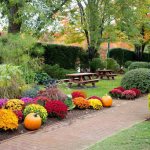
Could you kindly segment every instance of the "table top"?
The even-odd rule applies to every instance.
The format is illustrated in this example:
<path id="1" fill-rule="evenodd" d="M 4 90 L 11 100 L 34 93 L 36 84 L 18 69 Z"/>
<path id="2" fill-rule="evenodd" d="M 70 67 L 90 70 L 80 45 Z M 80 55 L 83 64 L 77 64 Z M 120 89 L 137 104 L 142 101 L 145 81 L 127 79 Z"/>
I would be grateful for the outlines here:
<path id="1" fill-rule="evenodd" d="M 114 72 L 111 70 L 97 70 L 97 72 Z"/>
<path id="2" fill-rule="evenodd" d="M 66 74 L 66 76 L 73 76 L 71 77 L 76 76 L 83 76 L 96 75 L 96 73 L 75 73 L 73 74 Z"/>

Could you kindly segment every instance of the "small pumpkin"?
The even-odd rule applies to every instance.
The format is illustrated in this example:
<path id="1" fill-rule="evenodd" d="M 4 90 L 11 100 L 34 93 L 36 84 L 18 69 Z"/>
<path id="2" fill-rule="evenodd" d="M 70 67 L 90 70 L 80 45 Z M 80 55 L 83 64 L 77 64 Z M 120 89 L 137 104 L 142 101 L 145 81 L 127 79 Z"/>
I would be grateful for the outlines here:
<path id="1" fill-rule="evenodd" d="M 40 128 L 42 123 L 42 120 L 40 116 L 36 113 L 32 113 L 28 114 L 25 118 L 24 123 L 25 128 L 29 130 L 36 130 Z"/>
<path id="2" fill-rule="evenodd" d="M 112 106 L 112 101 L 113 103 L 112 97 L 108 95 L 104 96 L 102 98 L 102 103 L 104 107 L 108 107 Z"/>

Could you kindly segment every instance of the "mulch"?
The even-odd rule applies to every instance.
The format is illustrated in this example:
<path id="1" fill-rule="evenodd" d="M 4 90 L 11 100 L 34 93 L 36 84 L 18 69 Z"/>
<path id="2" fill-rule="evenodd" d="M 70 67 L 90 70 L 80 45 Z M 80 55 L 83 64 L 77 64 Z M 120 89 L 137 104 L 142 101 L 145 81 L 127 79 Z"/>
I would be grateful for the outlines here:
<path id="1" fill-rule="evenodd" d="M 41 129 L 43 129 L 43 128 L 57 124 L 59 124 L 70 121 L 71 123 L 71 121 L 76 119 L 79 118 L 86 116 L 88 114 L 97 112 L 98 110 L 89 109 L 83 110 L 74 109 L 74 110 L 68 112 L 68 114 L 66 118 L 62 120 L 59 120 L 55 118 L 48 118 L 47 122 L 46 123 L 42 125 Z M 18 129 L 13 131 L 9 130 L 5 131 L 4 130 L 0 130 L 0 141 L 2 141 L 16 136 L 21 135 L 28 132 L 32 132 L 24 128 L 23 123 L 22 123 L 20 124 L 19 125 Z M 34 131 L 37 132 L 39 131 Z"/>

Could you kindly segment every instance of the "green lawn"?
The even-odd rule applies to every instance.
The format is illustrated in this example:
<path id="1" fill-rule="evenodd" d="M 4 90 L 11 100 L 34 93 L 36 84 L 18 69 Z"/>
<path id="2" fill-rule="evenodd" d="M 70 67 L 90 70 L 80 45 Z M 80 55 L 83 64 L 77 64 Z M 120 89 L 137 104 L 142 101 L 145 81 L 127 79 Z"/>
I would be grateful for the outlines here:
<path id="1" fill-rule="evenodd" d="M 87 149 L 88 150 L 150 150 L 150 121 L 146 121 L 141 123 L 140 123 L 134 126 L 119 133 L 100 142 L 99 142 L 92 146 Z"/>
<path id="2" fill-rule="evenodd" d="M 93 95 L 102 97 L 103 96 L 105 95 L 111 90 L 115 87 L 120 86 L 120 83 L 122 76 L 118 76 L 114 79 L 116 80 L 100 80 L 97 84 L 96 82 L 96 87 L 94 88 L 93 89 L 91 84 L 87 85 L 90 88 L 77 88 L 77 85 L 73 85 L 73 87 L 71 89 L 67 87 L 67 85 L 65 82 L 62 86 L 62 83 L 59 87 L 65 92 L 63 93 L 70 94 L 71 94 L 72 91 L 78 89 L 80 89 L 86 91 L 87 95 L 89 96 L 93 96 Z"/>

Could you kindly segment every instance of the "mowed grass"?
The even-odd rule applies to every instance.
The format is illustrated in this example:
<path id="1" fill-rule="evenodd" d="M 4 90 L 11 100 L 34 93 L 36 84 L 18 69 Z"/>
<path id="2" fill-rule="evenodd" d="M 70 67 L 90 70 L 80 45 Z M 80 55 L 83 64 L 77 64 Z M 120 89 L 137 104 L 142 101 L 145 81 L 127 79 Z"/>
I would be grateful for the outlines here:
<path id="1" fill-rule="evenodd" d="M 117 134 L 102 141 L 97 143 L 94 145 L 88 148 L 87 150 L 150 150 L 150 121 L 145 121 L 143 122 L 138 124 Z"/>
<path id="2" fill-rule="evenodd" d="M 97 84 L 96 82 L 96 87 L 94 87 L 93 89 L 92 84 L 87 84 L 86 86 L 88 87 L 82 88 L 78 88 L 76 84 L 73 85 L 72 88 L 68 88 L 66 83 L 62 84 L 59 85 L 59 86 L 63 92 L 67 94 L 71 94 L 72 91 L 77 90 L 84 90 L 87 94 L 88 98 L 90 96 L 96 95 L 94 96 L 99 96 L 101 97 L 107 94 L 108 94 L 109 91 L 116 87 L 120 86 L 120 83 L 123 76 L 122 76 L 118 75 L 120 76 L 115 77 L 115 80 L 100 80 Z"/>

